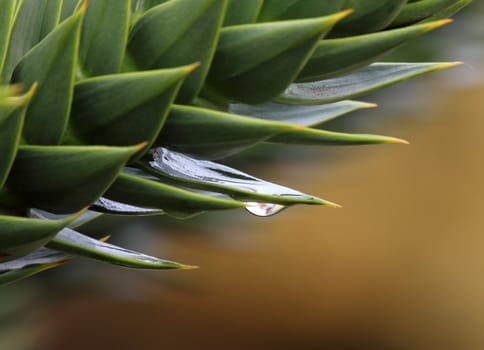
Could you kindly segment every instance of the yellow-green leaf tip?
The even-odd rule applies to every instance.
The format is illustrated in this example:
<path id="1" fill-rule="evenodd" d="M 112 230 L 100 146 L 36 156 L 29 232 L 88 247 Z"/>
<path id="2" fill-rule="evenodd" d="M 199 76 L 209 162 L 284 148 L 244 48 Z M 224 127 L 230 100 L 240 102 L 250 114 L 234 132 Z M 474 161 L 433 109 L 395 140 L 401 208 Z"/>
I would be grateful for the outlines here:
<path id="1" fill-rule="evenodd" d="M 349 9 L 342 11 L 335 14 L 333 16 L 336 22 L 341 20 L 346 17 L 354 13 L 354 10 L 352 9 Z"/>
<path id="2" fill-rule="evenodd" d="M 136 145 L 133 147 L 134 151 L 134 153 L 136 153 L 142 150 L 147 147 L 149 143 L 145 141 L 146 142 L 139 143 L 141 144 Z"/>
<path id="3" fill-rule="evenodd" d="M 432 30 L 436 29 L 449 24 L 453 22 L 453 20 L 451 19 L 441 19 L 443 20 L 439 20 L 432 22 L 430 22 L 427 27 L 429 31 Z"/>
<path id="4" fill-rule="evenodd" d="M 184 270 L 192 270 L 199 269 L 199 266 L 191 265 L 180 265 L 179 269 Z"/>
<path id="5" fill-rule="evenodd" d="M 365 108 L 363 109 L 370 108 L 377 108 L 378 106 L 378 104 L 374 103 L 362 103 L 361 106 L 361 108 Z"/>
<path id="6" fill-rule="evenodd" d="M 387 137 L 386 141 L 384 142 L 387 143 L 400 144 L 409 145 L 410 143 L 410 142 L 404 139 L 392 137 Z"/>
<path id="7" fill-rule="evenodd" d="M 330 207 L 331 208 L 333 208 L 339 209 L 343 208 L 343 206 L 336 203 L 328 202 L 323 205 Z"/>
<path id="8" fill-rule="evenodd" d="M 443 63 L 442 66 L 443 69 L 449 68 L 462 65 L 465 63 L 461 61 L 457 61 L 453 62 Z"/>
<path id="9" fill-rule="evenodd" d="M 79 9 L 79 12 L 84 13 L 86 12 L 89 2 L 89 0 L 84 0 L 81 5 Z"/>
<path id="10" fill-rule="evenodd" d="M 38 82 L 34 82 L 30 88 L 25 95 L 28 99 L 31 99 L 35 93 L 38 87 Z"/>

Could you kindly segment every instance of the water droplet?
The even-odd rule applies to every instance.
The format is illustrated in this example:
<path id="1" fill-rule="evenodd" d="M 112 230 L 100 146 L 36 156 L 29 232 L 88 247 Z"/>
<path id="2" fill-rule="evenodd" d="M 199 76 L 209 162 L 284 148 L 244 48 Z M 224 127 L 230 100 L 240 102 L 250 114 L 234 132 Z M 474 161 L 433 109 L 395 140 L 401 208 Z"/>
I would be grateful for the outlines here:
<path id="1" fill-rule="evenodd" d="M 247 202 L 246 205 L 246 210 L 252 214 L 261 217 L 268 217 L 277 214 L 286 208 L 286 206 L 277 204 L 269 203 L 268 203 Z"/>

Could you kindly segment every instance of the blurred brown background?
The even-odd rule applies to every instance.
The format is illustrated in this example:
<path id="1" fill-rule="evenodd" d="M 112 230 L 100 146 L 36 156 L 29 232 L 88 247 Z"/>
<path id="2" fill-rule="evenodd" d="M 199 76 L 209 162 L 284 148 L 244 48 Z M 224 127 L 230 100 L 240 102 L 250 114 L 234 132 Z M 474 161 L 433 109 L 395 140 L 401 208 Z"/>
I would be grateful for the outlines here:
<path id="1" fill-rule="evenodd" d="M 484 165 L 482 153 L 484 149 L 484 36 L 478 24 L 482 9 L 479 4 L 457 18 L 457 24 L 420 45 L 433 45 L 440 40 L 445 45 L 434 54 L 440 60 L 465 60 L 467 65 L 390 89 L 384 93 L 362 99 L 381 104 L 380 109 L 349 115 L 337 127 L 355 123 L 357 131 L 377 132 L 406 138 L 412 145 L 347 148 L 299 149 L 306 157 L 282 157 L 276 162 L 249 168 L 253 174 L 342 204 L 345 208 L 294 207 L 272 218 L 260 219 L 244 213 L 220 213 L 177 224 L 166 218 L 156 225 L 138 222 L 136 227 L 124 228 L 112 241 L 167 258 L 200 265 L 201 270 L 174 272 L 138 272 L 86 262 L 75 262 L 56 271 L 50 271 L 1 291 L 2 302 L 0 340 L 0 350 L 121 349 L 265 349 L 484 350 Z"/>

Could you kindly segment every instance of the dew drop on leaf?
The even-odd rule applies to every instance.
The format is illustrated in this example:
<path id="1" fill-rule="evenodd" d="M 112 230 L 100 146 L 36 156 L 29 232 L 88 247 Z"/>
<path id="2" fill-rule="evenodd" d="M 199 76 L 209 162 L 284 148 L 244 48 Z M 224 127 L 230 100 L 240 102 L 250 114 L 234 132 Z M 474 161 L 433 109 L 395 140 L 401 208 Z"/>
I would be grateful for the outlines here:
<path id="1" fill-rule="evenodd" d="M 283 210 L 288 207 L 283 205 L 268 203 L 246 202 L 246 210 L 250 213 L 257 216 L 262 217 L 268 217 L 277 214 Z"/>

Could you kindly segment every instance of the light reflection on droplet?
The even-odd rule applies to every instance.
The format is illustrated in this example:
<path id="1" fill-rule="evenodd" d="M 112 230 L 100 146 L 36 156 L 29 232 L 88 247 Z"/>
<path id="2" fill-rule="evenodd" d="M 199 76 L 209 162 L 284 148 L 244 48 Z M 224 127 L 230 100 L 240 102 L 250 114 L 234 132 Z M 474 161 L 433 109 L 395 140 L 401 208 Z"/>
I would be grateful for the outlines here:
<path id="1" fill-rule="evenodd" d="M 267 217 L 278 214 L 280 212 L 286 208 L 288 208 L 286 206 L 277 204 L 269 203 L 246 202 L 245 204 L 246 206 L 246 210 L 250 213 L 257 216 L 262 217 Z"/>

